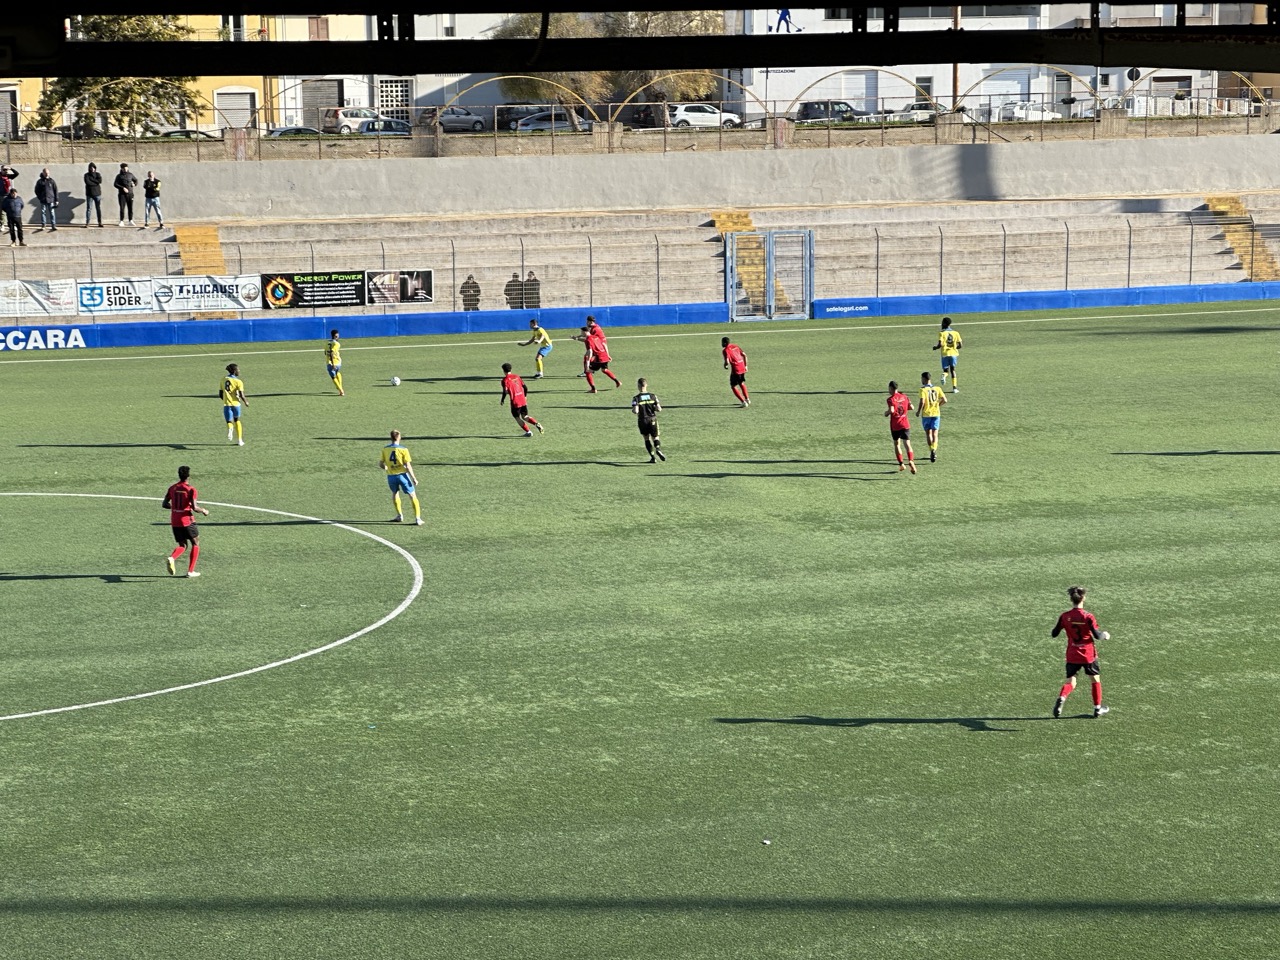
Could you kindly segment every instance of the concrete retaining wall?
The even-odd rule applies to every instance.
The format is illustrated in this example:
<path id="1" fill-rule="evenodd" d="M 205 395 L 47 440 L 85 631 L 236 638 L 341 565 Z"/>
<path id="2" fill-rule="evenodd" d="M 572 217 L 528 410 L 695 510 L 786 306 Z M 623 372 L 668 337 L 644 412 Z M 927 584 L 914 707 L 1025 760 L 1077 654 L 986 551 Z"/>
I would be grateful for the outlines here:
<path id="1" fill-rule="evenodd" d="M 787 206 L 1167 196 L 1274 191 L 1280 179 L 1280 142 L 1261 136 L 1079 142 L 916 146 L 902 148 L 807 151 L 767 150 L 746 152 L 587 156 L 215 162 L 129 165 L 140 181 L 153 168 L 164 182 L 162 201 L 166 218 L 174 222 L 243 219 L 335 219 L 452 214 L 472 216 L 577 211 L 749 208 Z M 82 211 L 84 164 L 49 166 L 75 211 Z M 98 162 L 105 179 L 104 215 L 114 217 L 117 203 L 110 185 L 119 165 Z M 28 201 L 40 168 L 24 165 L 16 185 Z M 141 199 L 134 213 L 141 220 Z"/>

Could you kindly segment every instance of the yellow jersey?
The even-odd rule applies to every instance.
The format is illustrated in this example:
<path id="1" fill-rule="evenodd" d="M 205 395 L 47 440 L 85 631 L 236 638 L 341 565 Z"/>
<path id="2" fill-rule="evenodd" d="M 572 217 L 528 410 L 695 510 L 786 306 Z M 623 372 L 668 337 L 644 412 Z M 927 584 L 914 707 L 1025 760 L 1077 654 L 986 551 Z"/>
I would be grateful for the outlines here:
<path id="1" fill-rule="evenodd" d="M 241 395 L 244 388 L 243 380 L 229 375 L 222 380 L 220 395 L 224 406 L 236 406 L 242 403 Z"/>
<path id="2" fill-rule="evenodd" d="M 923 417 L 939 417 L 941 405 L 946 403 L 942 390 L 938 387 L 931 384 L 921 388 L 919 414 Z"/>
<path id="3" fill-rule="evenodd" d="M 539 348 L 552 345 L 552 340 L 547 331 L 543 328 L 539 327 L 531 332 L 531 337 L 533 344 Z"/>
<path id="4" fill-rule="evenodd" d="M 407 473 L 412 462 L 409 450 L 401 444 L 389 444 L 382 449 L 381 457 L 384 468 L 389 475 L 397 475 Z"/>
<path id="5" fill-rule="evenodd" d="M 340 350 L 341 346 L 339 340 L 332 339 L 327 342 L 325 351 L 328 364 L 336 367 L 341 364 Z"/>
<path id="6" fill-rule="evenodd" d="M 942 357 L 950 357 L 957 356 L 962 343 L 960 335 L 953 329 L 949 329 L 940 331 L 938 339 L 941 350 Z"/>

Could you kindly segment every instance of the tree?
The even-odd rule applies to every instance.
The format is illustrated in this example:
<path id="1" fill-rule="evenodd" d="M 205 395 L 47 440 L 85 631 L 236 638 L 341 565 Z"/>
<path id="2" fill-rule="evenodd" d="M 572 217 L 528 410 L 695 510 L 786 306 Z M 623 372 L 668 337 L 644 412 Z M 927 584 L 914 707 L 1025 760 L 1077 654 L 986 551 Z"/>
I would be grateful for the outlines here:
<path id="1" fill-rule="evenodd" d="M 52 127 L 54 117 L 65 112 L 72 112 L 71 125 L 83 135 L 92 134 L 99 119 L 135 134 L 156 131 L 158 123 L 176 125 L 184 122 L 186 113 L 193 110 L 198 114 L 197 94 L 193 86 L 196 77 L 158 78 L 132 77 L 61 77 L 50 80 L 39 101 L 36 123 L 42 127 Z M 192 29 L 169 15 L 132 15 L 124 16 L 86 15 L 74 19 L 72 27 L 76 39 L 102 42 L 125 41 L 181 41 L 192 35 Z"/>
<path id="2" fill-rule="evenodd" d="M 724 31 L 724 14 L 717 11 L 651 11 L 647 12 L 614 12 L 579 14 L 563 13 L 551 14 L 547 37 L 561 39 L 612 37 L 714 35 Z M 599 103 L 616 94 L 627 96 L 666 73 L 658 70 L 533 73 L 536 79 L 516 78 L 500 80 L 500 89 L 509 98 L 538 102 L 552 99 L 562 103 L 567 99 L 563 87 L 588 103 Z M 704 99 L 715 91 L 717 80 L 710 70 L 683 71 L 640 93 L 640 101 L 665 99 L 675 101 Z M 541 14 L 523 13 L 510 16 L 492 35 L 497 39 L 538 38 L 541 30 Z"/>

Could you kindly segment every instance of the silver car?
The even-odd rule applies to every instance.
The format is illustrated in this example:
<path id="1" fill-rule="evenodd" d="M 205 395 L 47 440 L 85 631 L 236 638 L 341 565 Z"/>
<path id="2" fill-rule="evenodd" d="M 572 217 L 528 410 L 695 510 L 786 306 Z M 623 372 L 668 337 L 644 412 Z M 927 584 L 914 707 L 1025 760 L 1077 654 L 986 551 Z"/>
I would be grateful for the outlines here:
<path id="1" fill-rule="evenodd" d="M 516 129 L 516 133 L 553 132 L 577 132 L 591 130 L 591 123 L 573 111 L 567 111 L 561 108 L 551 110 L 542 111 L 519 120 Z"/>

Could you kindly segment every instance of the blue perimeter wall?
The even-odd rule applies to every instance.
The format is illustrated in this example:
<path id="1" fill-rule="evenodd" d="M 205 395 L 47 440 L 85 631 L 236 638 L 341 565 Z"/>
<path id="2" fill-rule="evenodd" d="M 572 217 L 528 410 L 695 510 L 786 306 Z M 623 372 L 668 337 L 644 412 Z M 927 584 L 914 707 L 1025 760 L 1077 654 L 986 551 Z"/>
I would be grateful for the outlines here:
<path id="1" fill-rule="evenodd" d="M 606 328 L 615 327 L 723 323 L 730 318 L 726 303 L 700 303 L 671 305 L 484 311 L 418 314 L 360 315 L 292 318 L 278 314 L 264 319 L 156 321 L 25 326 L 0 331 L 0 350 L 38 349 L 48 342 L 47 330 L 77 331 L 86 348 L 95 348 L 325 340 L 330 329 L 340 328 L 344 339 L 527 331 L 529 319 L 537 318 L 548 330 L 581 327 L 590 313 Z M 1159 287 L 872 298 L 839 298 L 814 301 L 813 319 L 827 319 L 1000 312 L 1280 299 L 1280 281 Z M 28 344 L 38 330 L 37 343 Z"/>

